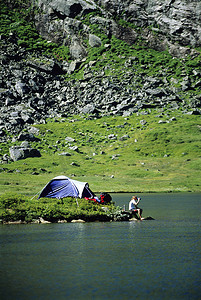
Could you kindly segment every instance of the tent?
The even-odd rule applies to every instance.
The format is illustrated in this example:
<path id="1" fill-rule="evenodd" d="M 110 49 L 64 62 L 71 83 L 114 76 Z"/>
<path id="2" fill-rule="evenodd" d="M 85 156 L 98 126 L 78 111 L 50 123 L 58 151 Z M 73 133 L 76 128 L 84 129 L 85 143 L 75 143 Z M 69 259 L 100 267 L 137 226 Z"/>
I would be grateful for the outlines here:
<path id="1" fill-rule="evenodd" d="M 44 187 L 39 196 L 38 199 L 43 197 L 54 198 L 74 197 L 79 198 L 84 198 L 84 197 L 88 198 L 92 198 L 94 197 L 94 193 L 89 189 L 89 186 L 87 182 L 82 182 L 74 180 L 71 179 L 65 176 L 58 176 L 54 178 Z"/>

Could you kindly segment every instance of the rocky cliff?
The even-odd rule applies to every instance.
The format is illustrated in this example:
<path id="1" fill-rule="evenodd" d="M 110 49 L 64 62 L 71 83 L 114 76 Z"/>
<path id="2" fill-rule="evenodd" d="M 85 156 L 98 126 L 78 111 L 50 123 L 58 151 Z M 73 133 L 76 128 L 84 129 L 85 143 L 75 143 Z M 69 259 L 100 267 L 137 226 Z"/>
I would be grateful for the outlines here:
<path id="1" fill-rule="evenodd" d="M 85 15 L 91 12 L 95 13 L 90 19 L 90 24 L 95 24 L 103 29 L 105 34 L 109 36 L 114 35 L 118 38 L 122 39 L 131 44 L 135 43 L 136 39 L 139 35 L 145 39 L 150 45 L 158 50 L 165 50 L 167 47 L 173 55 L 181 56 L 190 52 L 190 50 L 184 46 L 191 46 L 194 48 L 201 46 L 201 1 L 175 0 L 135 0 L 131 1 L 107 0 L 97 0 L 93 1 L 73 0 L 68 1 L 64 0 L 40 0 L 35 3 L 40 9 L 40 13 L 37 14 L 35 19 L 37 27 L 41 34 L 47 39 L 66 44 L 71 47 L 74 58 L 78 58 L 78 51 L 73 51 L 75 47 L 80 48 L 80 56 L 86 55 L 86 50 L 81 42 L 78 35 L 81 29 L 89 39 L 90 31 L 90 26 L 83 25 L 82 21 Z M 134 26 L 129 27 L 121 26 L 119 20 L 127 22 Z"/>
<path id="2" fill-rule="evenodd" d="M 67 116 L 71 114 L 88 113 L 92 115 L 117 114 L 129 115 L 143 108 L 151 108 L 168 106 L 174 109 L 181 108 L 185 111 L 192 108 L 195 113 L 200 113 L 201 91 L 200 71 L 201 21 L 201 1 L 169 0 L 165 1 L 147 0 L 136 0 L 130 1 L 108 0 L 87 1 L 79 0 L 33 0 L 32 13 L 34 17 L 34 23 L 41 36 L 50 44 L 54 43 L 64 51 L 68 51 L 68 59 L 60 53 L 53 56 L 36 47 L 32 38 L 32 49 L 16 34 L 15 23 L 10 22 L 8 34 L 2 34 L 0 55 L 1 69 L 0 87 L 1 99 L 1 112 L 0 129 L 1 141 L 7 141 L 7 131 L 17 136 L 24 128 L 28 128 L 31 124 L 44 122 L 49 117 Z"/>

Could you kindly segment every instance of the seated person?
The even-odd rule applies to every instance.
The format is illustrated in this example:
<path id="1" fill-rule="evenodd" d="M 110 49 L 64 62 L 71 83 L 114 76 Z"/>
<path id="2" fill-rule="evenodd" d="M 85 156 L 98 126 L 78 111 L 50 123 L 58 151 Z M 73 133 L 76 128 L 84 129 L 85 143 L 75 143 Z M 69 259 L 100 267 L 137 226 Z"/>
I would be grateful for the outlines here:
<path id="1" fill-rule="evenodd" d="M 129 209 L 132 213 L 136 215 L 137 213 L 141 221 L 142 219 L 142 212 L 143 210 L 137 206 L 141 199 L 142 198 L 136 198 L 138 197 L 134 196 L 131 199 L 130 203 L 129 201 Z"/>

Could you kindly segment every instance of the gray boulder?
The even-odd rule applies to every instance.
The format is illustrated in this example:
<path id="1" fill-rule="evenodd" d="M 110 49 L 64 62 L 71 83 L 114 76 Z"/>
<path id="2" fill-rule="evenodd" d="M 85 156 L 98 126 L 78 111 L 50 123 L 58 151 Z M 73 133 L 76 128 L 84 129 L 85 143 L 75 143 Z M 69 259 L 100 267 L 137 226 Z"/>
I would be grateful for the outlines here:
<path id="1" fill-rule="evenodd" d="M 71 147 L 68 148 L 74 151 L 79 152 L 79 150 L 77 146 L 73 146 Z"/>
<path id="2" fill-rule="evenodd" d="M 86 105 L 82 108 L 80 110 L 81 113 L 86 114 L 91 114 L 96 113 L 96 109 L 94 104 L 88 104 Z"/>
<path id="3" fill-rule="evenodd" d="M 41 155 L 39 151 L 39 150 L 31 148 L 26 148 L 22 146 L 11 146 L 9 150 L 10 156 L 13 161 L 17 161 L 21 159 L 25 159 L 29 157 L 40 157 Z"/>
<path id="4" fill-rule="evenodd" d="M 72 143 L 70 142 L 75 142 L 75 139 L 71 137 L 66 137 L 65 140 L 67 142 Z"/>
<path id="5" fill-rule="evenodd" d="M 87 54 L 86 50 L 78 39 L 74 38 L 76 39 L 73 39 L 72 44 L 70 46 L 70 51 L 71 55 L 73 58 L 74 59 L 80 59 L 84 58 Z"/>
<path id="6" fill-rule="evenodd" d="M 29 142 L 27 141 L 23 141 L 20 146 L 20 147 L 25 148 L 31 148 Z"/>
<path id="7" fill-rule="evenodd" d="M 121 141 L 122 141 L 126 140 L 130 138 L 129 135 L 125 134 L 127 135 L 124 135 L 118 139 Z"/>
<path id="8" fill-rule="evenodd" d="M 102 44 L 101 39 L 95 35 L 91 34 L 89 34 L 89 45 L 92 47 L 100 47 Z"/>
<path id="9" fill-rule="evenodd" d="M 67 69 L 67 70 L 69 74 L 73 73 L 76 69 L 78 69 L 81 63 L 81 61 L 79 61 L 75 60 L 71 62 Z"/>
<path id="10" fill-rule="evenodd" d="M 16 81 L 15 88 L 15 89 L 19 95 L 23 97 L 27 92 L 28 94 L 29 89 L 27 85 L 23 82 L 18 81 L 17 83 Z"/>
<path id="11" fill-rule="evenodd" d="M 49 59 L 45 57 L 35 58 L 30 56 L 27 60 L 27 65 L 38 70 L 43 71 L 47 73 L 51 73 L 58 74 L 62 73 L 62 69 L 58 61 L 57 62 L 52 59 Z M 18 85 L 16 83 L 16 88 L 18 92 L 22 94 L 26 88 L 27 87 L 21 84 L 19 82 Z M 39 89 L 35 82 L 33 80 L 29 82 L 30 86 L 31 84 L 33 89 L 37 90 Z"/>
<path id="12" fill-rule="evenodd" d="M 20 133 L 17 139 L 20 141 L 39 141 L 40 139 L 36 137 L 31 133 Z"/>
<path id="13" fill-rule="evenodd" d="M 58 154 L 60 156 L 71 156 L 71 154 L 67 152 L 63 152 Z"/>

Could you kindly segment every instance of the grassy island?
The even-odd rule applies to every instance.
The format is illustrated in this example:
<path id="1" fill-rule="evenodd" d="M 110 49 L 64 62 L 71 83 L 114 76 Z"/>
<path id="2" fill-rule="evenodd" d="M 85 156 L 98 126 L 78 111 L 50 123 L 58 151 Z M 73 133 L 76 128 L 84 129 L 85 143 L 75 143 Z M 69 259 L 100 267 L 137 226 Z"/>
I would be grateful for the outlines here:
<path id="1" fill-rule="evenodd" d="M 128 213 L 123 211 L 120 207 L 116 206 L 112 203 L 108 205 L 102 205 L 83 199 L 68 198 L 58 199 L 44 198 L 36 199 L 38 198 L 32 199 L 21 195 L 13 194 L 9 194 L 5 195 L 0 195 L 0 223 L 5 224 L 10 224 L 14 223 L 17 224 L 40 223 L 52 223 L 79 222 L 110 221 L 124 221 L 129 220 L 132 216 Z"/>

